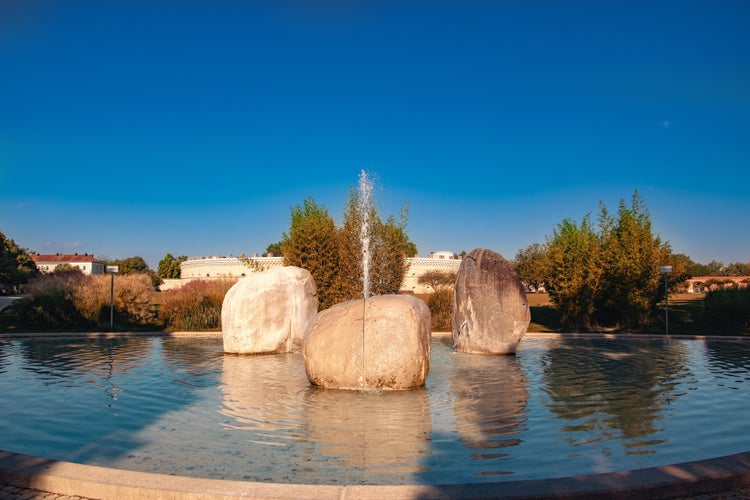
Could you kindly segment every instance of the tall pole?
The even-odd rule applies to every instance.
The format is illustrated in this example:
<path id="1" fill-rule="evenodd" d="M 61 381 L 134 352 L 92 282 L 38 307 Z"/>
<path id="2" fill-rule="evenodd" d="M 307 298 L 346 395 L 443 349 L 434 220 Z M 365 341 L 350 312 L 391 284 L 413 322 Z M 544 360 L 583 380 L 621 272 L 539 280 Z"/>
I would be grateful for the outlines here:
<path id="1" fill-rule="evenodd" d="M 113 306 L 114 302 L 114 272 L 112 272 L 111 274 L 110 272 L 111 278 L 111 282 L 110 305 L 110 331 L 113 331 L 113 324 L 114 310 Z"/>
<path id="2" fill-rule="evenodd" d="M 665 335 L 669 336 L 669 329 L 668 306 L 668 273 L 664 272 L 665 286 Z"/>
<path id="3" fill-rule="evenodd" d="M 665 299 L 665 335 L 669 336 L 668 304 L 668 274 L 673 271 L 673 266 L 660 266 L 659 271 L 664 274 Z"/>

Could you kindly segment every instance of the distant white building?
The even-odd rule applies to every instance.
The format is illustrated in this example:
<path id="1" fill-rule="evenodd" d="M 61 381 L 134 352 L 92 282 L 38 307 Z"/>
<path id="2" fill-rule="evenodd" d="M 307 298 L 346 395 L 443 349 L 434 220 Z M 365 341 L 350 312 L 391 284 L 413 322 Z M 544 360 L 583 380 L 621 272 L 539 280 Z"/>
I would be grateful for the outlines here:
<path id="1" fill-rule="evenodd" d="M 162 290 L 179 287 L 180 284 L 199 279 L 238 279 L 259 271 L 283 265 L 283 257 L 259 257 L 243 258 L 228 256 L 207 256 L 209 257 L 191 258 L 181 263 L 181 280 L 171 280 L 166 286 L 162 286 Z M 434 291 L 428 286 L 419 283 L 420 276 L 427 272 L 436 270 L 449 273 L 457 273 L 461 263 L 454 253 L 449 251 L 432 252 L 429 257 L 423 257 L 405 258 L 408 268 L 401 286 L 401 292 L 420 294 L 430 293 Z"/>
<path id="2" fill-rule="evenodd" d="M 428 257 L 428 258 L 439 259 L 456 260 L 456 256 L 453 252 L 442 250 L 444 251 L 440 251 L 432 252 Z"/>
<path id="3" fill-rule="evenodd" d="M 95 258 L 93 254 L 61 254 L 32 254 L 31 257 L 38 269 L 44 273 L 51 273 L 59 266 L 65 264 L 78 269 L 84 274 L 89 275 L 100 275 L 105 273 L 105 264 Z"/>

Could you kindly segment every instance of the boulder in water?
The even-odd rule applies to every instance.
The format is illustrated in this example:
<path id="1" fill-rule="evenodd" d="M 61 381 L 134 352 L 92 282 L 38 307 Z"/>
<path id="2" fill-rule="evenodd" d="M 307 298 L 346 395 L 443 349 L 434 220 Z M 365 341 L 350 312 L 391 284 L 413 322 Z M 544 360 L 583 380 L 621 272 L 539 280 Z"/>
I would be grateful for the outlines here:
<path id="1" fill-rule="evenodd" d="M 490 250 L 479 248 L 471 251 L 463 260 L 460 266 L 453 297 L 451 325 L 453 338 L 456 350 L 461 352 L 491 354 L 513 354 L 525 333 L 530 321 L 530 312 L 524 288 L 509 262 L 499 254 Z"/>
<path id="2" fill-rule="evenodd" d="M 415 388 L 424 385 L 429 370 L 431 327 L 430 313 L 425 303 L 416 297 L 399 295 L 383 295 L 365 299 L 353 300 L 335 305 L 319 313 L 304 338 L 302 351 L 307 375 L 312 384 L 328 388 L 359 390 L 398 390 Z"/>
<path id="3" fill-rule="evenodd" d="M 224 351 L 228 353 L 251 354 L 279 353 L 297 351 L 301 349 L 304 333 L 317 314 L 318 300 L 315 281 L 308 270 L 292 266 L 286 266 L 255 273 L 237 282 L 226 294 L 223 302 L 221 314 Z"/>

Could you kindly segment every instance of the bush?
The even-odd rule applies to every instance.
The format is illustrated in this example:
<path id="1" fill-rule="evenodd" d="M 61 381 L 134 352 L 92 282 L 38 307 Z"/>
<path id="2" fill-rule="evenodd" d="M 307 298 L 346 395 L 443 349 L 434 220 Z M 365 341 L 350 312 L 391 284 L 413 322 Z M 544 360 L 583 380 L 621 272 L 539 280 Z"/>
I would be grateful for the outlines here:
<path id="1" fill-rule="evenodd" d="M 705 307 L 704 312 L 707 325 L 725 329 L 735 329 L 740 330 L 750 328 L 750 287 L 736 288 L 713 290 L 708 292 L 705 298 Z"/>
<path id="2" fill-rule="evenodd" d="M 130 274 L 114 277 L 114 306 L 117 322 L 123 324 L 142 325 L 152 323 L 156 318 L 152 304 L 154 291 L 151 279 L 148 274 Z M 73 290 L 73 301 L 78 311 L 88 319 L 101 325 L 109 324 L 111 295 L 111 276 L 97 275 L 99 276 L 85 276 L 83 282 Z"/>
<path id="3" fill-rule="evenodd" d="M 441 287 L 428 297 L 427 304 L 431 314 L 432 328 L 433 331 L 451 331 L 451 309 L 453 290 L 449 288 L 443 288 Z"/>
<path id="4" fill-rule="evenodd" d="M 12 311 L 18 328 L 36 330 L 109 328 L 111 285 L 111 276 L 88 276 L 75 269 L 37 277 L 25 287 L 26 297 L 13 306 Z M 114 291 L 115 317 L 118 325 L 148 325 L 156 318 L 152 307 L 153 289 L 150 278 L 146 275 L 134 274 L 115 278 Z"/>
<path id="5" fill-rule="evenodd" d="M 224 297 L 236 280 L 198 280 L 187 283 L 180 288 L 163 292 L 162 304 L 159 310 L 159 317 L 164 324 L 166 329 L 172 331 L 196 331 L 217 330 L 221 329 L 221 310 Z"/>
<path id="6" fill-rule="evenodd" d="M 31 280 L 25 287 L 25 297 L 15 303 L 10 308 L 18 328 L 30 330 L 49 330 L 79 328 L 85 329 L 93 326 L 92 322 L 79 312 L 73 303 L 71 291 L 75 282 L 84 276 L 77 271 L 41 276 Z"/>

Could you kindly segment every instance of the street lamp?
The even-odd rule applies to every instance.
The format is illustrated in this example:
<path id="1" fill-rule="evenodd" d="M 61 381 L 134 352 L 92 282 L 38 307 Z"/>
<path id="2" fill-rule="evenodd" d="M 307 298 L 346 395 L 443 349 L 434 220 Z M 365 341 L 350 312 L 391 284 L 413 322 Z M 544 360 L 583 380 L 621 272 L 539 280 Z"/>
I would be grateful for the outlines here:
<path id="1" fill-rule="evenodd" d="M 113 331 L 114 303 L 114 274 L 119 272 L 119 266 L 106 266 L 106 272 L 111 274 L 111 279 L 110 302 L 110 332 Z"/>
<path id="2" fill-rule="evenodd" d="M 664 274 L 665 298 L 665 335 L 669 335 L 668 307 L 668 274 L 672 272 L 673 268 L 672 266 L 661 266 L 659 269 L 660 272 Z"/>

